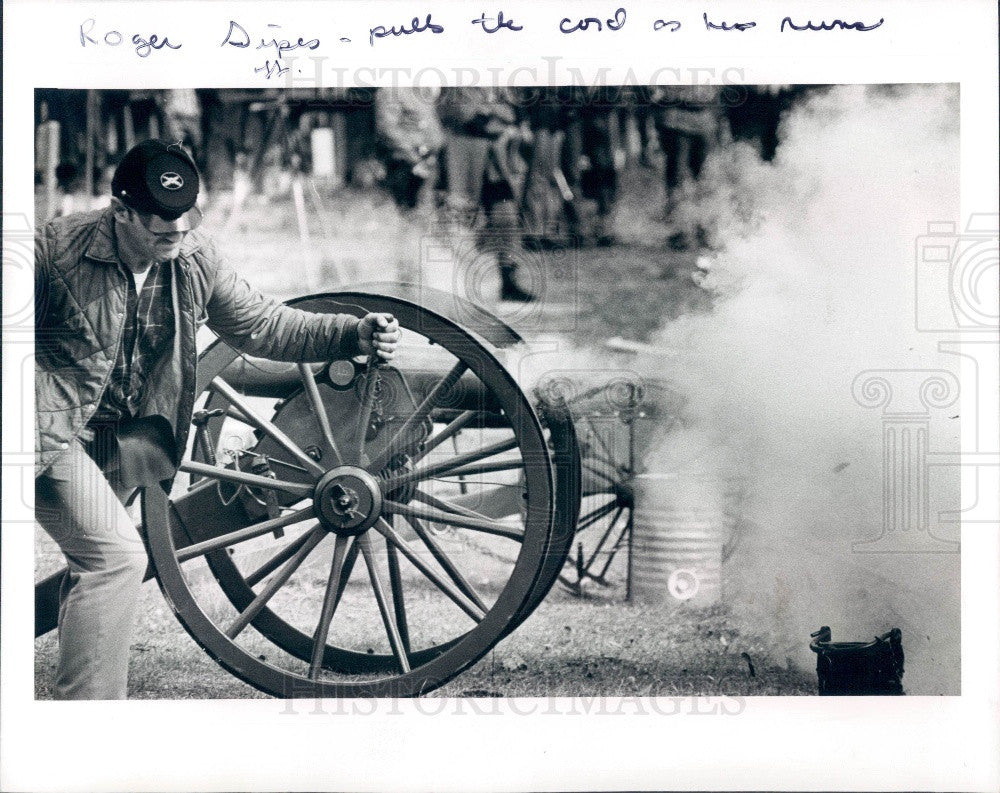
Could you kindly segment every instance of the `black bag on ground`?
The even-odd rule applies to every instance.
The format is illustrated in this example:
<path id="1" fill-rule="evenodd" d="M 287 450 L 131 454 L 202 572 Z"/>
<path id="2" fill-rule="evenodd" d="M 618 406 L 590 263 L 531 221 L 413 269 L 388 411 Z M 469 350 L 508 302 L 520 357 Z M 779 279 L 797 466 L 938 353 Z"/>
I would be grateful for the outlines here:
<path id="1" fill-rule="evenodd" d="M 824 626 L 811 635 L 810 649 L 817 654 L 818 694 L 823 695 L 904 695 L 902 680 L 904 668 L 904 657 L 901 642 L 901 630 L 895 628 L 869 642 L 831 642 L 832 631 L 828 626 Z"/>

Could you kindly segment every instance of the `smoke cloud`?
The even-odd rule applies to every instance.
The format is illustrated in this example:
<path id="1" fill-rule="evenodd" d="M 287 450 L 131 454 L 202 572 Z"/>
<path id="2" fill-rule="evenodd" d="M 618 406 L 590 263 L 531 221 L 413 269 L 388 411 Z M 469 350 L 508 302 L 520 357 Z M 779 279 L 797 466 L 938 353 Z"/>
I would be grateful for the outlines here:
<path id="1" fill-rule="evenodd" d="M 959 558 L 954 546 L 934 545 L 939 552 L 862 553 L 856 542 L 878 537 L 883 530 L 883 415 L 852 398 L 852 382 L 865 370 L 957 370 L 956 358 L 937 352 L 937 337 L 915 331 L 914 302 L 915 242 L 930 221 L 959 219 L 958 90 L 954 85 L 886 87 L 842 86 L 811 94 L 784 118 L 776 160 L 766 164 L 743 146 L 725 147 L 705 167 L 713 190 L 693 211 L 712 222 L 719 251 L 704 262 L 704 285 L 717 296 L 709 314 L 688 314 L 666 325 L 655 340 L 660 347 L 688 351 L 668 366 L 671 378 L 686 397 L 684 430 L 671 432 L 645 461 L 648 470 L 682 470 L 686 460 L 708 461 L 721 482 L 741 483 L 745 535 L 725 568 L 724 599 L 745 624 L 775 637 L 775 652 L 808 669 L 816 662 L 808 647 L 809 633 L 830 624 L 834 640 L 865 640 L 898 625 L 908 660 L 904 686 L 912 694 L 959 694 Z M 958 472 L 935 473 L 930 510 L 932 528 L 940 510 L 958 509 Z M 958 450 L 957 407 L 931 413 L 931 445 L 946 450 Z M 936 526 L 933 531 L 957 541 L 955 526 Z"/>

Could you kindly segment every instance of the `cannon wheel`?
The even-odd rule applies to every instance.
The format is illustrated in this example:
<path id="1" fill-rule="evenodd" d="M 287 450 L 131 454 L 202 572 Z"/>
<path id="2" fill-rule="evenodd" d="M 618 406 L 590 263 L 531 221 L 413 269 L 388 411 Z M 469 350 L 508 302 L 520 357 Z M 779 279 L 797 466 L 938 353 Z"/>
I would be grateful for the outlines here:
<path id="1" fill-rule="evenodd" d="M 517 538 L 516 561 L 495 600 L 488 606 L 422 525 L 421 515 L 465 531 L 489 530 L 482 521 L 440 499 L 436 507 L 413 506 L 413 496 L 399 482 L 408 470 L 386 468 L 387 447 L 374 454 L 371 462 L 359 452 L 348 460 L 354 467 L 310 465 L 308 454 L 271 422 L 257 422 L 261 436 L 286 448 L 288 473 L 267 479 L 191 460 L 181 467 L 206 478 L 196 486 L 204 490 L 219 482 L 251 484 L 261 492 L 292 493 L 296 507 L 289 515 L 240 526 L 199 527 L 195 537 L 180 537 L 165 495 L 153 488 L 144 495 L 147 541 L 160 585 L 184 627 L 220 664 L 259 689 L 278 696 L 406 696 L 427 692 L 467 668 L 524 619 L 552 586 L 568 551 L 576 514 L 558 521 L 550 443 L 565 464 L 576 455 L 570 421 L 554 421 L 557 428 L 547 440 L 532 406 L 483 343 L 483 336 L 469 333 L 450 320 L 403 299 L 366 294 L 324 295 L 294 302 L 310 311 L 346 311 L 357 315 L 372 310 L 393 312 L 405 328 L 416 331 L 454 356 L 456 369 L 470 371 L 486 388 L 508 421 L 521 462 L 519 469 L 526 497 L 523 524 Z M 327 643 L 331 621 L 346 585 L 345 568 L 360 557 L 368 568 L 371 598 L 377 603 L 391 654 L 349 651 Z M 402 556 L 472 619 L 472 626 L 443 641 L 411 650 L 405 609 L 407 583 L 399 573 Z M 327 586 L 312 636 L 293 626 L 268 606 L 319 542 L 332 535 L 335 540 Z M 316 515 L 320 522 L 271 556 L 266 576 L 239 571 L 230 555 L 235 545 Z M 203 355 L 198 380 L 213 396 L 224 395 L 231 413 L 253 410 L 215 378 L 238 354 L 219 342 Z M 203 593 L 184 576 L 183 562 L 203 556 L 236 613 L 222 616 L 198 602 Z M 345 481 L 360 489 L 364 498 L 349 511 L 366 515 L 359 525 L 340 525 L 330 508 Z M 237 640 L 250 624 L 291 656 L 273 664 Z M 399 430 L 393 449 L 414 443 L 406 433 L 422 426 L 436 406 L 432 397 L 417 405 Z M 563 501 L 569 510 L 578 499 L 572 465 L 561 465 Z M 417 530 L 418 537 L 408 541 L 383 518 L 391 513 Z M 389 575 L 380 574 L 374 539 L 383 539 Z M 311 400 L 316 379 L 302 367 L 303 388 Z M 364 397 L 355 435 L 360 438 L 369 418 Z M 318 443 L 329 448 L 330 429 L 317 420 Z M 420 555 L 428 550 L 441 565 L 433 569 Z M 433 391 L 440 396 L 449 385 L 445 376 Z M 480 468 L 490 471 L 487 457 Z"/>
<path id="2" fill-rule="evenodd" d="M 522 623 L 545 597 L 558 577 L 572 544 L 580 502 L 581 482 L 580 454 L 573 420 L 559 394 L 536 394 L 556 479 L 555 520 L 541 573 L 530 595 L 506 629 L 505 635 Z M 339 311 L 355 308 L 399 312 L 398 300 L 411 304 L 418 298 L 406 284 L 377 284 L 369 287 L 373 292 L 337 293 L 336 299 L 348 302 L 333 307 Z M 382 672 L 396 668 L 396 659 L 390 654 L 354 651 L 328 644 L 323 655 L 323 668 L 346 674 Z M 266 607 L 252 624 L 277 646 L 296 657 L 308 661 L 313 651 L 312 637 L 294 627 Z M 227 596 L 239 608 L 245 608 L 255 597 L 252 587 L 260 576 L 255 574 L 250 583 L 228 554 L 213 553 L 205 558 Z M 515 331 L 473 304 L 460 305 L 462 327 L 475 327 L 481 342 L 493 348 L 507 347 L 523 341 Z M 221 375 L 248 393 L 262 393 L 287 399 L 302 391 L 302 383 L 279 379 L 278 383 L 252 368 L 228 366 Z M 233 357 L 227 347 L 205 352 L 200 379 L 208 382 L 220 366 Z M 430 303 L 436 313 L 456 304 L 456 297 L 424 289 L 420 293 L 421 305 Z M 443 644 L 411 651 L 411 662 L 423 663 L 439 654 L 456 642 L 457 638 Z M 332 308 L 310 297 L 293 300 L 291 304 L 311 310 Z M 306 446 L 312 439 L 289 428 Z M 280 409 L 272 420 L 280 423 Z"/>

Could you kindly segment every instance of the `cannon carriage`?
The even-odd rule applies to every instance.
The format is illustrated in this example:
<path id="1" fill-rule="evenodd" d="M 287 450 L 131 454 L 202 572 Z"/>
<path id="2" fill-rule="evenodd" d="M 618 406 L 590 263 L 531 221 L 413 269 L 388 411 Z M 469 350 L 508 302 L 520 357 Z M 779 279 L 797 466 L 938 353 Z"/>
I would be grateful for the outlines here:
<path id="1" fill-rule="evenodd" d="M 498 318 L 447 293 L 397 284 L 379 284 L 353 291 L 307 296 L 290 302 L 306 311 L 347 313 L 388 312 L 397 317 L 405 335 L 399 365 L 374 366 L 363 360 L 284 364 L 249 359 L 217 340 L 199 358 L 196 407 L 189 446 L 170 494 L 154 486 L 142 493 L 143 528 L 152 574 L 185 630 L 224 668 L 262 691 L 279 697 L 416 696 L 440 686 L 476 662 L 529 616 L 559 578 L 576 587 L 589 570 L 598 554 L 623 537 L 632 505 L 626 474 L 604 442 L 581 441 L 574 423 L 573 402 L 588 397 L 543 386 L 526 395 L 500 358 L 523 339 Z M 55 627 L 60 572 L 36 585 L 36 636 Z M 599 524 L 604 534 L 585 566 L 581 547 L 574 571 L 564 570 L 578 531 Z"/>

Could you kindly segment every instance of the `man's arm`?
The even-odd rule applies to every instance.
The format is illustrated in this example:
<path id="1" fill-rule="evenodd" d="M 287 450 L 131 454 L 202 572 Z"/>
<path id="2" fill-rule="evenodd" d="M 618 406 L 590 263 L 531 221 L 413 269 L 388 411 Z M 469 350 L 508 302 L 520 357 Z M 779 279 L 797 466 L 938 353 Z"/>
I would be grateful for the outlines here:
<path id="1" fill-rule="evenodd" d="M 211 296 L 207 304 L 208 326 L 231 346 L 249 354 L 274 360 L 297 362 L 327 361 L 333 359 L 354 357 L 362 352 L 359 336 L 359 319 L 347 314 L 321 314 L 304 311 L 287 306 L 263 295 L 227 265 L 221 263 L 217 265 Z"/>

